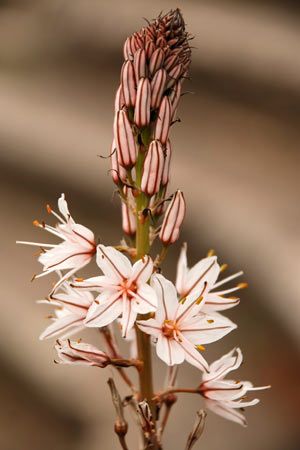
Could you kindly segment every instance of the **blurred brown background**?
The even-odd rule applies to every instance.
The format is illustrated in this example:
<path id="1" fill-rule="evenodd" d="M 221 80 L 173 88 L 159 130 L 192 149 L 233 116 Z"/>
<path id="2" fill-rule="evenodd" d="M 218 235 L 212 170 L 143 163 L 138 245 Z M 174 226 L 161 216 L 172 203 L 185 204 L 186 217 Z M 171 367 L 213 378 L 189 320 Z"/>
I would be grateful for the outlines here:
<path id="1" fill-rule="evenodd" d="M 0 111 L 2 242 L 2 306 L 0 321 L 0 363 L 1 367 L 0 448 L 4 450 L 107 450 L 119 448 L 112 431 L 113 413 L 105 380 L 111 372 L 53 365 L 53 342 L 39 342 L 37 337 L 46 324 L 47 310 L 33 302 L 47 293 L 50 280 L 43 279 L 31 284 L 30 279 L 40 268 L 33 257 L 35 249 L 15 246 L 15 239 L 38 240 L 48 239 L 31 226 L 32 219 L 46 217 L 43 207 L 48 202 L 54 205 L 59 194 L 65 192 L 75 218 L 93 229 L 104 243 L 116 243 L 120 236 L 118 201 L 112 199 L 113 186 L 107 172 L 109 162 L 98 157 L 109 153 L 112 133 L 113 101 L 122 59 L 121 49 L 126 36 L 143 25 L 143 17 L 153 18 L 162 10 L 181 7 L 190 32 L 195 35 L 191 82 L 186 82 L 185 89 L 194 93 L 183 98 L 180 111 L 181 123 L 175 125 L 172 134 L 174 149 L 172 186 L 185 192 L 189 210 L 181 240 L 188 238 L 191 262 L 197 261 L 210 248 L 215 248 L 222 262 L 228 262 L 232 271 L 244 268 L 250 286 L 240 306 L 227 315 L 239 323 L 239 329 L 218 343 L 210 345 L 207 353 L 210 360 L 237 345 L 241 345 L 246 361 L 239 376 L 250 378 L 256 385 L 272 383 L 272 390 L 261 394 L 262 403 L 248 412 L 249 426 L 246 430 L 209 413 L 207 429 L 198 447 L 204 450 L 295 450 L 299 448 L 299 341 L 299 246 L 299 114 L 300 110 L 299 5 L 297 1 L 189 0 L 184 1 L 96 0 L 1 0 L 0 5 Z M 182 449 L 199 405 L 199 398 L 183 400 L 176 407 L 166 435 L 169 449 Z M 187 366 L 182 371 L 182 384 L 195 384 L 199 380 L 197 371 Z M 163 378 L 164 366 L 157 363 L 156 372 Z M 179 250 L 178 245 L 171 254 L 175 260 Z M 174 265 L 166 272 L 174 278 Z"/>

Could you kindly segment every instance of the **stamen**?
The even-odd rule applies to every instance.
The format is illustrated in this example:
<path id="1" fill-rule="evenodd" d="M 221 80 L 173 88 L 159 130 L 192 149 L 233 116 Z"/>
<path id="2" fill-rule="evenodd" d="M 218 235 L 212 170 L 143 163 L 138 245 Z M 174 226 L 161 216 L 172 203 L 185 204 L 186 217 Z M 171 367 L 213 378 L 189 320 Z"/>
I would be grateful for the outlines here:
<path id="1" fill-rule="evenodd" d="M 224 263 L 226 264 L 222 264 L 220 268 L 220 272 L 223 272 L 228 269 L 228 264 Z"/>
<path id="2" fill-rule="evenodd" d="M 248 283 L 246 282 L 241 282 L 243 283 L 239 283 L 237 286 L 238 289 L 243 289 L 248 288 Z"/>
<path id="3" fill-rule="evenodd" d="M 227 277 L 220 281 L 214 284 L 213 288 L 211 289 L 214 289 L 234 279 L 244 274 L 244 272 L 242 271 L 240 271 L 228 277 Z"/>
<path id="4" fill-rule="evenodd" d="M 204 351 L 207 349 L 202 345 L 196 345 L 196 348 L 200 351 Z"/>
<path id="5" fill-rule="evenodd" d="M 215 254 L 215 250 L 214 249 L 210 249 L 207 253 L 207 257 L 214 256 Z"/>
<path id="6" fill-rule="evenodd" d="M 29 245 L 43 247 L 47 247 L 52 248 L 57 246 L 54 244 L 38 243 L 26 241 L 16 241 L 17 244 Z"/>

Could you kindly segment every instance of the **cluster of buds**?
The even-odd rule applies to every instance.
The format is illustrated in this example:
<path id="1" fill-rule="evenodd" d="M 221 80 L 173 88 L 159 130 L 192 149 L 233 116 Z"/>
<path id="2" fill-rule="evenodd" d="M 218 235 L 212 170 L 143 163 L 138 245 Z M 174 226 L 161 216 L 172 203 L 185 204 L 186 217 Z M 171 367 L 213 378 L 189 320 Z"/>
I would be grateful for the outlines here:
<path id="1" fill-rule="evenodd" d="M 128 38 L 124 45 L 124 61 L 121 72 L 120 82 L 115 99 L 114 137 L 111 155 L 111 172 L 114 183 L 118 186 L 123 203 L 122 210 L 124 234 L 133 237 L 137 227 L 136 220 L 145 220 L 143 210 L 152 217 L 152 222 L 156 222 L 164 212 L 164 203 L 167 199 L 167 190 L 172 149 L 169 137 L 171 125 L 175 122 L 183 81 L 187 76 L 191 59 L 190 38 L 185 29 L 185 25 L 180 11 L 177 9 L 161 16 Z M 165 246 L 176 241 L 179 235 L 179 229 L 184 217 L 185 207 L 183 194 L 177 191 L 174 195 L 164 219 L 159 237 Z M 132 205 L 131 196 L 142 198 L 139 211 Z"/>

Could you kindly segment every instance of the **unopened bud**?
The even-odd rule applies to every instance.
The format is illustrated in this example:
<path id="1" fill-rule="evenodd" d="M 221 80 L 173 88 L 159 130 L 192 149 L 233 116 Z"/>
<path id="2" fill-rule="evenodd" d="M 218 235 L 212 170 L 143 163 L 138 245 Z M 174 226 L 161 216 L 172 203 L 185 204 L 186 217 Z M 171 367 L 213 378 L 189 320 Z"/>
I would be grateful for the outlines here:
<path id="1" fill-rule="evenodd" d="M 150 122 L 150 112 L 151 90 L 150 83 L 147 78 L 143 78 L 138 82 L 136 101 L 134 116 L 134 121 L 136 125 L 140 128 L 147 126 Z"/>
<path id="2" fill-rule="evenodd" d="M 207 415 L 205 411 L 203 410 L 199 410 L 201 411 L 197 411 L 197 416 L 192 430 L 188 438 L 187 444 L 186 445 L 185 450 L 191 450 L 192 448 L 202 435 L 204 429 L 206 416 Z"/>
<path id="3" fill-rule="evenodd" d="M 115 112 L 116 112 L 123 108 L 125 104 L 124 96 L 123 94 L 122 85 L 120 85 L 116 93 L 115 100 Z"/>
<path id="4" fill-rule="evenodd" d="M 135 164 L 137 156 L 137 150 L 132 128 L 126 113 L 124 110 L 121 110 L 116 113 L 115 117 L 114 126 L 114 134 L 117 150 L 119 163 L 126 168 L 130 168 Z"/>
<path id="5" fill-rule="evenodd" d="M 148 195 L 151 196 L 158 192 L 160 187 L 162 177 L 164 162 L 164 156 L 162 146 L 159 141 L 152 141 L 150 144 L 144 163 L 142 179 L 141 184 L 141 190 Z"/>
<path id="6" fill-rule="evenodd" d="M 130 236 L 134 235 L 136 231 L 136 217 L 134 213 L 133 206 L 134 208 L 134 200 L 131 189 L 124 186 L 123 190 L 125 197 L 126 195 L 127 202 L 123 201 L 122 202 L 122 226 L 124 233 Z"/>
<path id="7" fill-rule="evenodd" d="M 133 106 L 135 105 L 136 97 L 136 83 L 135 79 L 133 63 L 130 61 L 126 61 L 123 66 L 121 74 L 121 82 L 124 99 L 124 102 L 127 107 Z"/>
<path id="8" fill-rule="evenodd" d="M 171 53 L 171 55 L 167 58 L 166 59 L 164 63 L 164 66 L 167 71 L 169 71 L 175 66 L 178 61 L 178 55 L 175 53 Z"/>
<path id="9" fill-rule="evenodd" d="M 161 183 L 163 187 L 167 185 L 169 181 L 170 165 L 172 151 L 171 146 L 170 140 L 168 140 L 166 146 L 164 153 L 164 163 L 162 177 Z"/>
<path id="10" fill-rule="evenodd" d="M 146 78 L 147 74 L 146 55 L 146 53 L 144 49 L 138 49 L 134 55 L 134 69 L 135 77 L 137 82 L 142 78 Z"/>
<path id="11" fill-rule="evenodd" d="M 119 164 L 116 145 L 114 139 L 112 145 L 111 150 L 111 157 L 110 155 L 111 163 L 111 175 L 113 180 L 116 185 L 121 185 L 119 184 L 126 180 L 126 170 Z"/>
<path id="12" fill-rule="evenodd" d="M 165 69 L 159 69 L 155 74 L 151 82 L 151 107 L 156 110 L 159 106 L 166 86 L 167 74 Z"/>
<path id="13" fill-rule="evenodd" d="M 169 73 L 169 80 L 167 84 L 167 88 L 169 88 L 173 86 L 177 81 L 181 75 L 183 69 L 182 64 L 177 64 Z"/>
<path id="14" fill-rule="evenodd" d="M 149 66 L 150 73 L 153 75 L 156 71 L 162 67 L 164 59 L 164 50 L 163 52 L 162 48 L 157 48 L 153 53 L 150 59 Z"/>
<path id="15" fill-rule="evenodd" d="M 182 84 L 183 83 L 179 82 L 174 86 L 169 98 L 170 98 L 172 115 L 171 119 L 174 120 L 174 119 L 176 115 L 179 102 L 181 96 Z"/>
<path id="16" fill-rule="evenodd" d="M 160 140 L 160 141 L 164 146 L 166 143 L 168 138 L 170 126 L 171 118 L 171 106 L 168 97 L 165 96 L 162 101 L 158 112 L 158 116 L 155 128 L 154 137 L 155 139 Z"/>
<path id="17" fill-rule="evenodd" d="M 185 214 L 186 207 L 184 198 L 183 193 L 179 190 L 177 190 L 172 199 L 169 205 L 165 214 L 159 235 L 160 240 L 162 241 L 164 245 L 169 245 L 174 243 L 178 239 L 180 231 L 180 227 L 183 221 Z"/>
<path id="18" fill-rule="evenodd" d="M 148 41 L 145 47 L 146 55 L 146 56 L 149 61 L 152 55 L 155 50 L 155 46 L 153 42 L 152 41 L 151 39 L 150 41 Z"/>

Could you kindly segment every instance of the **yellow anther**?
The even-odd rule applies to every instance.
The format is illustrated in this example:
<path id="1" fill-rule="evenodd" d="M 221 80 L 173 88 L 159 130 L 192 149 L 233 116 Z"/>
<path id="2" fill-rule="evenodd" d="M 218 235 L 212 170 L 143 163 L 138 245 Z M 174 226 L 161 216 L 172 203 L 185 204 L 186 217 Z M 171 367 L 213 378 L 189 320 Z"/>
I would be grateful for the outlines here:
<path id="1" fill-rule="evenodd" d="M 224 263 L 226 264 L 222 264 L 220 268 L 220 272 L 224 272 L 228 267 L 228 264 Z"/>
<path id="2" fill-rule="evenodd" d="M 215 250 L 214 249 L 210 249 L 207 253 L 207 257 L 214 256 L 215 254 Z"/>
<path id="3" fill-rule="evenodd" d="M 48 204 L 47 203 L 46 208 L 47 211 L 50 215 L 52 213 L 52 209 L 50 205 Z"/>
<path id="4" fill-rule="evenodd" d="M 197 345 L 196 348 L 200 351 L 205 351 L 206 350 L 204 346 L 202 345 Z"/>
<path id="5" fill-rule="evenodd" d="M 248 287 L 248 283 L 244 282 L 240 283 L 237 285 L 237 288 L 242 289 L 244 289 Z"/>
<path id="6" fill-rule="evenodd" d="M 75 281 L 78 282 L 83 282 L 84 280 L 85 279 L 81 277 L 79 278 L 75 278 Z"/>
<path id="7" fill-rule="evenodd" d="M 206 321 L 210 324 L 214 323 L 214 320 L 212 319 L 210 319 Z"/>
<path id="8" fill-rule="evenodd" d="M 203 296 L 201 296 L 197 299 L 196 304 L 199 305 L 203 300 Z"/>
<path id="9" fill-rule="evenodd" d="M 38 220 L 34 220 L 33 223 L 33 225 L 38 227 L 41 226 L 40 222 Z"/>

